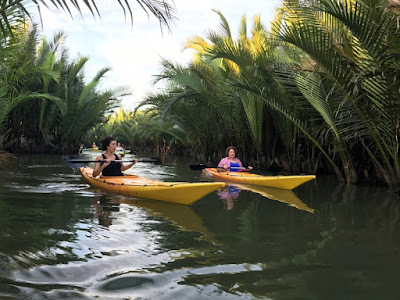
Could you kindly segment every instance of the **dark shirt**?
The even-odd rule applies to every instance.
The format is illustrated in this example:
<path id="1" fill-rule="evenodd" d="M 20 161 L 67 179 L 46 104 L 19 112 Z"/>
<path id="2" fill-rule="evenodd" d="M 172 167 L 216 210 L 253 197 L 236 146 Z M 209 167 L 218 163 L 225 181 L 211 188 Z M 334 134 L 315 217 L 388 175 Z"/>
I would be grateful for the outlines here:
<path id="1" fill-rule="evenodd" d="M 123 174 L 121 171 L 121 164 L 122 163 L 118 162 L 111 161 L 111 163 L 103 169 L 102 174 L 104 176 L 123 176 Z M 114 155 L 116 160 L 119 160 L 119 158 L 115 153 Z M 104 160 L 108 159 L 107 158 L 103 153 L 102 155 Z M 103 163 L 99 164 L 102 165 Z"/>

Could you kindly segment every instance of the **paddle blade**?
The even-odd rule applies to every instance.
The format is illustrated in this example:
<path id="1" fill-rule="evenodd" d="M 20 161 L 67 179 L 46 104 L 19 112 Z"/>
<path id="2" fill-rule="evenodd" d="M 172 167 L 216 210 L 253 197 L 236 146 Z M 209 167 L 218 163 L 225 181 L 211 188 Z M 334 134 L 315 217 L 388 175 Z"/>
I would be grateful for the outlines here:
<path id="1" fill-rule="evenodd" d="M 65 156 L 62 157 L 62 158 L 65 164 L 69 167 L 74 168 L 78 168 L 87 166 L 90 161 L 86 160 L 88 159 L 80 158 L 72 158 Z"/>
<path id="2" fill-rule="evenodd" d="M 208 165 L 201 164 L 197 164 L 199 165 L 190 165 L 190 169 L 193 170 L 202 170 L 209 167 L 206 166 Z"/>
<path id="3" fill-rule="evenodd" d="M 153 163 L 151 164 L 161 165 L 162 163 L 161 159 L 157 158 L 150 158 L 148 159 L 139 159 L 138 162 Z"/>

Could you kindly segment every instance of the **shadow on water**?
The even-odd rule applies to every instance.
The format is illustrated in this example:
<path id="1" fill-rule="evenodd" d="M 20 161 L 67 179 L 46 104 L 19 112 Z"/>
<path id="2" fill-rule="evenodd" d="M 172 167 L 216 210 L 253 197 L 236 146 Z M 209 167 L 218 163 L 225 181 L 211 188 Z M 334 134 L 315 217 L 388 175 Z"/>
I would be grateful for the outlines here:
<path id="1" fill-rule="evenodd" d="M 208 299 L 212 298 L 241 299 L 398 299 L 398 271 L 400 267 L 400 197 L 379 187 L 355 186 L 348 188 L 328 177 L 321 177 L 294 190 L 286 191 L 237 186 L 211 194 L 189 206 L 137 199 L 93 190 L 54 157 L 29 157 L 22 160 L 26 167 L 4 172 L 0 176 L 0 299 L 118 299 L 131 298 L 154 299 Z M 200 175 L 184 168 L 178 161 L 165 161 L 163 166 L 141 166 L 136 171 L 148 177 L 155 176 L 162 180 L 201 181 Z M 232 202 L 228 204 L 225 197 L 231 197 Z"/>

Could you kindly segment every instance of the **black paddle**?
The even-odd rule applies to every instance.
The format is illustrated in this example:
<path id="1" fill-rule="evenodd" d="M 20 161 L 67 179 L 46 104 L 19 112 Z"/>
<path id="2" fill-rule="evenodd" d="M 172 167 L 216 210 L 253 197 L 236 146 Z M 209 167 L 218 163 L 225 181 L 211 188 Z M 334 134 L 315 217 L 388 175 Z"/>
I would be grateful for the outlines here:
<path id="1" fill-rule="evenodd" d="M 89 160 L 81 158 L 77 158 L 71 159 L 68 157 L 62 157 L 62 158 L 68 167 L 75 168 L 83 167 L 87 166 L 88 163 L 97 162 L 107 162 L 104 160 Z M 144 162 L 148 163 L 161 164 L 161 160 L 156 158 L 152 159 L 138 159 L 137 162 Z M 112 160 L 112 162 L 133 162 L 136 160 Z"/>
<path id="2" fill-rule="evenodd" d="M 225 169 L 222 167 L 211 167 L 204 164 L 199 164 L 197 165 L 190 165 L 190 169 L 193 170 L 202 170 L 206 168 L 210 168 Z M 242 167 L 231 167 L 227 169 L 233 169 L 246 170 L 246 168 Z"/>

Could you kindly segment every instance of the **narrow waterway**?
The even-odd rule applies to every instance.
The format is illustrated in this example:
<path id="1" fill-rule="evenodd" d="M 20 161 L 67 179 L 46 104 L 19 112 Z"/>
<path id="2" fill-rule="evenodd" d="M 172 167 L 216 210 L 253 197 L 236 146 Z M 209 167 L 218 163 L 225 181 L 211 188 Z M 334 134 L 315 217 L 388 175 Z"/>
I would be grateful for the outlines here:
<path id="1" fill-rule="evenodd" d="M 213 193 L 188 206 L 145 200 L 103 192 L 89 187 L 74 170 L 66 166 L 59 156 L 18 156 L 18 163 L 0 173 L 0 299 L 281 299 L 399 299 L 400 241 L 400 197 L 382 187 L 352 186 L 348 188 L 331 177 L 320 176 L 292 191 L 234 186 Z M 190 170 L 189 165 L 196 162 L 166 157 L 162 165 L 139 163 L 128 172 L 164 181 L 205 181 L 200 172 Z"/>

